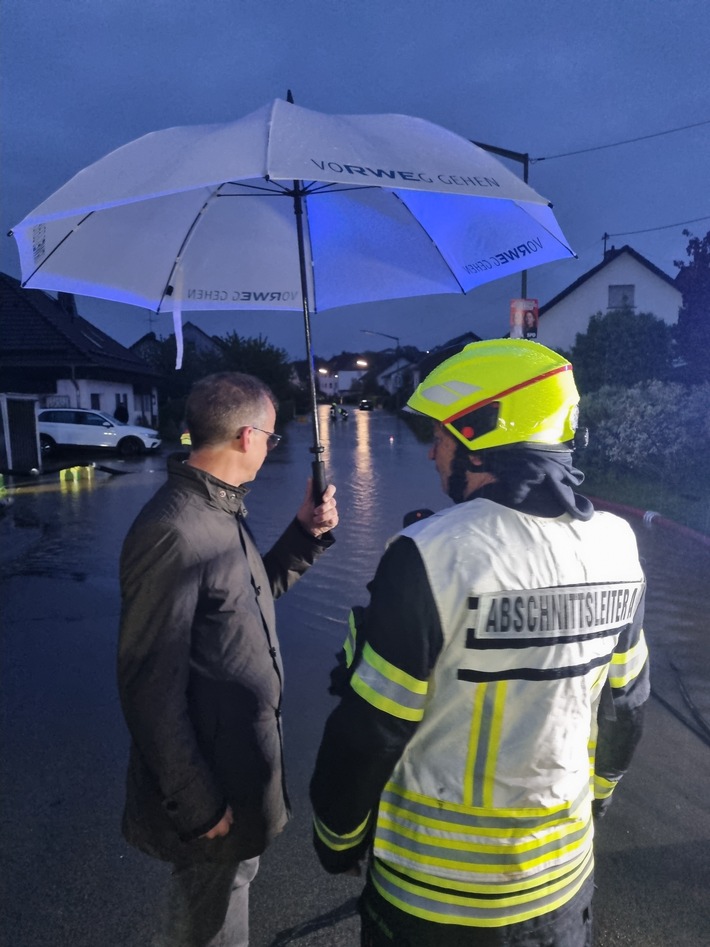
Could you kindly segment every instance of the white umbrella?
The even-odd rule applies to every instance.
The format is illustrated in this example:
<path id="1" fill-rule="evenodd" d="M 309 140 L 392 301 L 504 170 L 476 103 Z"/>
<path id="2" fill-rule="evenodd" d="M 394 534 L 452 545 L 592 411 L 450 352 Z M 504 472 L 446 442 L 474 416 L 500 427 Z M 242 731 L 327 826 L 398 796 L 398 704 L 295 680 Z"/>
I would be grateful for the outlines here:
<path id="1" fill-rule="evenodd" d="M 326 115 L 278 99 L 237 121 L 216 125 L 177 127 L 151 133 L 123 146 L 78 173 L 12 229 L 20 254 L 23 285 L 120 301 L 160 312 L 173 311 L 180 356 L 181 352 L 181 310 L 296 310 L 304 314 L 314 428 L 314 476 L 322 484 L 324 477 L 317 414 L 309 313 L 345 305 L 392 298 L 468 291 L 484 283 L 550 261 L 574 256 L 546 201 L 488 153 L 450 131 L 421 119 L 399 115 Z"/>

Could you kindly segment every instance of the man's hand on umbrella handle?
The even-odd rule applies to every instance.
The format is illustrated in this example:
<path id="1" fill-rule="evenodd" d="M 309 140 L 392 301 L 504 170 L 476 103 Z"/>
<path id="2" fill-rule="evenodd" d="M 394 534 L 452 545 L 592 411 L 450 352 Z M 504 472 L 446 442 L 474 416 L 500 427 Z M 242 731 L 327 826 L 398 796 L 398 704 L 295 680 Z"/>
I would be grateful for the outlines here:
<path id="1" fill-rule="evenodd" d="M 322 459 L 318 458 L 312 462 L 312 492 L 317 505 L 321 500 L 325 492 L 327 485 L 325 465 Z"/>
<path id="2" fill-rule="evenodd" d="M 205 838 L 210 840 L 219 837 L 223 837 L 228 834 L 233 823 L 233 815 L 231 807 L 227 806 L 225 813 L 222 818 L 211 830 L 200 837 L 201 838 Z"/>
<path id="3" fill-rule="evenodd" d="M 339 520 L 335 498 L 336 487 L 331 484 L 326 487 L 321 501 L 317 506 L 313 496 L 312 478 L 309 478 L 304 499 L 297 513 L 297 518 L 304 529 L 316 538 L 333 529 L 338 525 Z"/>

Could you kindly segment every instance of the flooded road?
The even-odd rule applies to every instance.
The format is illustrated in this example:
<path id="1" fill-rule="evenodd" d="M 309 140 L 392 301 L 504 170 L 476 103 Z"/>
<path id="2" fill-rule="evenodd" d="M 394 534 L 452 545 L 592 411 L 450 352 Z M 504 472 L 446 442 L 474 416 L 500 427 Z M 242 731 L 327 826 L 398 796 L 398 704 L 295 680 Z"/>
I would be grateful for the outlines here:
<path id="1" fill-rule="evenodd" d="M 7 943 L 15 947 L 49 944 L 59 947 L 144 947 L 155 927 L 155 897 L 166 869 L 124 846 L 119 831 L 127 741 L 115 691 L 114 664 L 119 608 L 117 568 L 121 542 L 135 514 L 164 479 L 164 456 L 127 461 L 105 457 L 91 479 L 62 482 L 47 477 L 19 492 L 0 522 L 0 590 L 2 605 L 2 848 L 5 855 L 2 895 Z M 277 606 L 286 671 L 285 744 L 295 819 L 266 855 L 252 893 L 253 947 L 358 944 L 352 901 L 362 885 L 358 880 L 323 876 L 311 852 L 307 785 L 324 719 L 334 703 L 327 693 L 328 673 L 345 636 L 348 607 L 367 600 L 366 588 L 388 538 L 398 531 L 407 510 L 447 505 L 432 464 L 405 424 L 384 412 L 351 411 L 348 421 L 331 422 L 322 408 L 322 432 L 328 476 L 337 486 L 341 521 L 335 546 Z M 597 947 L 705 944 L 700 932 L 710 928 L 706 894 L 710 882 L 709 737 L 703 727 L 710 723 L 710 652 L 704 604 L 710 573 L 709 547 L 636 521 L 635 526 L 649 582 L 646 628 L 652 653 L 654 695 L 648 729 L 634 766 L 598 833 Z M 311 425 L 293 422 L 246 499 L 252 529 L 264 551 L 279 534 L 300 503 L 310 468 Z"/>

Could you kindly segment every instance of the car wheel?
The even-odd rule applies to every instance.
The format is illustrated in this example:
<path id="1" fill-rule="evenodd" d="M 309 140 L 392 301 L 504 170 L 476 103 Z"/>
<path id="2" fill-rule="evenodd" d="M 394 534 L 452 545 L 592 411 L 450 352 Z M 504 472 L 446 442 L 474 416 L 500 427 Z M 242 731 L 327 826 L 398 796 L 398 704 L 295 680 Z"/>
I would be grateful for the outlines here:
<path id="1" fill-rule="evenodd" d="M 130 436 L 122 439 L 117 446 L 118 452 L 123 456 L 133 456 L 142 453 L 143 449 L 143 443 L 136 437 Z"/>
<path id="2" fill-rule="evenodd" d="M 40 434 L 39 441 L 40 439 L 40 450 L 42 455 L 47 456 L 52 453 L 56 445 L 55 441 L 48 435 L 44 434 Z"/>

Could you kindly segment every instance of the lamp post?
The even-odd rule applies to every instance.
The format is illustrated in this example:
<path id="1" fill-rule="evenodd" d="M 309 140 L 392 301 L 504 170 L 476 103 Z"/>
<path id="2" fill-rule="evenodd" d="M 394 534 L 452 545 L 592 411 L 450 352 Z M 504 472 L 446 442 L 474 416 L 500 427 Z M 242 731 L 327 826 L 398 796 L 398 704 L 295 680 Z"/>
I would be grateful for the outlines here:
<path id="1" fill-rule="evenodd" d="M 368 334 L 373 334 L 378 335 L 394 340 L 396 343 L 396 356 L 399 357 L 400 343 L 400 338 L 389 334 L 374 330 L 362 329 L 361 328 L 361 332 Z"/>
<path id="2" fill-rule="evenodd" d="M 528 153 L 522 153 L 472 140 L 471 141 L 477 146 L 491 153 L 517 162 L 523 164 L 523 179 L 525 184 L 528 184 L 530 157 Z M 521 274 L 521 296 L 523 299 L 527 298 L 527 270 L 523 270 Z"/>

